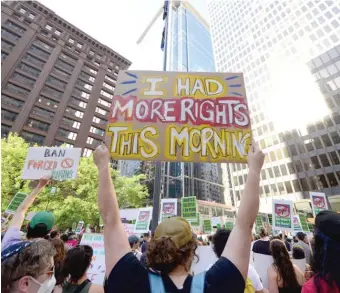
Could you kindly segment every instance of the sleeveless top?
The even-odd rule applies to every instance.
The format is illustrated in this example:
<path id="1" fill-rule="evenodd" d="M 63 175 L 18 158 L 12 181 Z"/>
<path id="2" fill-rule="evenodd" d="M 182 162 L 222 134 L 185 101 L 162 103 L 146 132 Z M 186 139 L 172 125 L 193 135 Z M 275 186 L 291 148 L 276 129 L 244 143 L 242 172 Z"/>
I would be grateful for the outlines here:
<path id="1" fill-rule="evenodd" d="M 65 282 L 63 288 L 62 293 L 88 293 L 90 288 L 92 284 L 89 280 L 85 280 L 83 283 L 79 284 L 74 284 L 67 282 Z"/>

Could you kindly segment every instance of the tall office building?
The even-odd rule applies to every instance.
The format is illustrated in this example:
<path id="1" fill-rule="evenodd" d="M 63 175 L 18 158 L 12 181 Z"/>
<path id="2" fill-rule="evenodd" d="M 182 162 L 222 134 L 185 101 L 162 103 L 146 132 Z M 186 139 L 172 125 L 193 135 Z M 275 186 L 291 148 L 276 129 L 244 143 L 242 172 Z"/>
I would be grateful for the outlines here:
<path id="1" fill-rule="evenodd" d="M 215 71 L 212 43 L 208 24 L 196 10 L 187 1 L 168 1 L 168 6 L 166 10 L 165 15 L 167 26 L 166 40 L 164 41 L 166 58 L 166 70 L 171 71 L 184 71 L 197 72 L 202 71 L 211 72 Z M 163 179 L 164 184 L 163 189 L 165 196 L 173 198 L 184 196 L 197 196 L 197 198 L 210 201 L 224 202 L 222 195 L 221 187 L 209 183 L 207 182 L 220 183 L 220 169 L 218 164 L 180 163 L 170 163 L 165 163 L 163 172 L 166 176 Z M 207 180 L 204 182 L 192 179 L 197 178 Z M 166 177 L 168 175 L 179 178 L 178 179 Z"/>
<path id="2" fill-rule="evenodd" d="M 3 138 L 10 132 L 16 132 L 28 142 L 48 146 L 57 146 L 64 144 L 70 147 L 83 147 L 83 155 L 88 156 L 103 139 L 108 116 L 119 69 L 125 70 L 130 66 L 131 62 L 111 49 L 97 41 L 60 17 L 46 7 L 35 1 L 3 1 L 1 5 L 1 55 L 2 59 L 1 78 L 2 91 L 1 102 L 1 133 Z"/>
<path id="3" fill-rule="evenodd" d="M 325 192 L 330 202 L 340 194 L 340 94 L 340 1 L 212 1 L 208 3 L 216 64 L 219 71 L 238 71 L 244 73 L 254 137 L 259 141 L 262 148 L 268 153 L 261 175 L 261 212 L 271 211 L 271 198 L 275 196 L 281 198 L 297 200 L 309 197 L 308 191 L 316 191 Z M 247 175 L 246 165 L 232 164 L 230 168 L 233 189 L 238 201 L 243 190 Z"/>

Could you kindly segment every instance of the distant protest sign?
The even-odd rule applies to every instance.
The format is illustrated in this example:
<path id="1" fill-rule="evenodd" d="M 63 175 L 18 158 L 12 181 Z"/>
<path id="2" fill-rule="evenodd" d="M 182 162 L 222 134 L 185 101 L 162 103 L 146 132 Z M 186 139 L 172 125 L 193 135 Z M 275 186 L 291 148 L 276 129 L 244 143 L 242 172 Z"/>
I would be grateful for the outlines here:
<path id="1" fill-rule="evenodd" d="M 294 232 L 301 232 L 303 231 L 302 228 L 299 217 L 300 216 L 294 215 L 293 216 Z"/>
<path id="2" fill-rule="evenodd" d="M 209 220 L 204 219 L 206 220 L 203 220 L 203 229 L 204 233 L 208 234 L 212 232 L 212 225 L 211 220 L 207 219 Z"/>
<path id="3" fill-rule="evenodd" d="M 277 200 L 273 199 L 272 201 L 273 209 L 272 219 L 273 225 L 272 223 L 272 228 L 278 230 L 289 231 L 293 232 L 294 228 L 293 221 L 293 202 L 290 200 Z"/>
<path id="4" fill-rule="evenodd" d="M 200 227 L 201 223 L 200 218 L 200 213 L 197 212 L 196 214 L 196 218 L 195 220 L 190 222 L 190 225 L 193 227 Z"/>
<path id="5" fill-rule="evenodd" d="M 302 214 L 304 213 L 299 213 L 298 215 L 301 226 L 303 232 L 310 232 L 308 224 L 306 215 Z"/>
<path id="6" fill-rule="evenodd" d="M 167 218 L 177 216 L 177 199 L 172 199 L 166 198 L 161 200 L 161 221 L 162 221 Z"/>
<path id="7" fill-rule="evenodd" d="M 263 220 L 263 219 L 262 215 L 257 215 L 256 218 L 256 223 L 255 221 L 256 227 L 256 233 L 259 233 L 260 232 L 260 228 L 263 227 L 264 227 Z"/>
<path id="8" fill-rule="evenodd" d="M 220 217 L 212 217 L 212 224 L 213 228 L 216 228 L 221 227 L 221 221 Z"/>
<path id="9" fill-rule="evenodd" d="M 234 222 L 228 221 L 225 223 L 225 229 L 232 230 L 234 226 Z"/>
<path id="10" fill-rule="evenodd" d="M 182 197 L 181 200 L 181 214 L 183 218 L 190 222 L 195 222 L 197 218 L 197 205 L 196 198 L 195 196 L 191 196 L 189 197 Z"/>
<path id="11" fill-rule="evenodd" d="M 134 232 L 139 233 L 144 233 L 149 232 L 150 220 L 151 222 L 152 216 L 152 207 L 148 207 L 150 208 L 140 208 L 138 212 L 138 214 L 134 228 Z"/>
<path id="12" fill-rule="evenodd" d="M 92 261 L 89 268 L 86 273 L 89 280 L 94 284 L 103 285 L 104 280 L 105 276 L 105 257 L 104 242 L 104 238 L 103 234 L 85 233 L 83 234 L 80 244 L 83 245 L 87 245 L 91 246 L 93 250 L 93 254 Z"/>
<path id="13" fill-rule="evenodd" d="M 36 147 L 31 147 L 28 151 L 22 174 L 22 179 L 31 179 L 29 180 L 39 179 L 44 176 L 48 175 L 52 176 L 52 179 L 62 181 L 60 180 L 73 179 L 77 177 L 77 171 L 81 154 L 81 148 L 70 148 Z"/>
<path id="14" fill-rule="evenodd" d="M 27 193 L 17 192 L 12 199 L 8 206 L 6 210 L 6 213 L 13 214 L 15 213 L 20 204 L 24 201 L 27 196 Z"/>
<path id="15" fill-rule="evenodd" d="M 75 231 L 76 234 L 80 234 L 83 229 L 84 225 L 84 221 L 79 221 L 77 227 Z"/>
<path id="16" fill-rule="evenodd" d="M 249 113 L 243 77 L 242 73 L 204 73 L 140 71 L 120 71 L 111 108 L 106 134 L 111 138 L 110 147 L 111 156 L 116 159 L 130 160 L 164 161 L 205 162 L 247 162 L 247 155 L 251 140 L 251 131 Z"/>
<path id="17" fill-rule="evenodd" d="M 328 210 L 328 207 L 326 198 L 325 193 L 314 192 L 310 192 L 310 196 L 312 205 L 313 212 L 313 216 L 316 217 L 316 216 L 319 212 L 324 210 Z"/>

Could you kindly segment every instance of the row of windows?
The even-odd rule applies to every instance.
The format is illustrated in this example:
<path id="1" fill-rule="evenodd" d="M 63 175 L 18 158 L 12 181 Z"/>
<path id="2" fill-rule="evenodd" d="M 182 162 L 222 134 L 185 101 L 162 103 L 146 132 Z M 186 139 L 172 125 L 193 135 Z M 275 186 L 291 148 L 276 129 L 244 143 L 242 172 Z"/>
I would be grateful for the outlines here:
<path id="1" fill-rule="evenodd" d="M 22 108 L 25 103 L 25 102 L 11 97 L 4 94 L 2 94 L 1 97 L 1 103 L 6 105 L 20 109 Z"/>
<path id="2" fill-rule="evenodd" d="M 11 41 L 17 42 L 21 37 L 20 35 L 13 33 L 10 31 L 4 28 L 1 28 L 1 37 L 4 37 L 10 40 Z"/>

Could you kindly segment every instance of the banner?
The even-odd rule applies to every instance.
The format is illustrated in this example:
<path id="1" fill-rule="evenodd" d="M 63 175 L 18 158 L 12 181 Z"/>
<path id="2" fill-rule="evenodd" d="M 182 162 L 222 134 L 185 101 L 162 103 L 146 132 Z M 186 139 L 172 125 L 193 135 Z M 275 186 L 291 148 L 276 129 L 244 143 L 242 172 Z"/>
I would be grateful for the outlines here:
<path id="1" fill-rule="evenodd" d="M 14 214 L 19 206 L 24 200 L 27 196 L 27 193 L 17 192 L 12 199 L 7 208 L 5 211 L 5 212 L 10 214 Z"/>
<path id="2" fill-rule="evenodd" d="M 181 200 L 181 213 L 182 217 L 186 219 L 189 222 L 195 221 L 197 217 L 197 205 L 196 198 L 195 196 L 192 196 L 188 197 L 182 197 Z"/>
<path id="3" fill-rule="evenodd" d="M 80 234 L 83 229 L 84 223 L 84 221 L 79 221 L 77 227 L 75 231 L 76 234 Z"/>
<path id="4" fill-rule="evenodd" d="M 87 278 L 94 284 L 103 285 L 104 281 L 105 273 L 105 257 L 104 242 L 104 238 L 103 234 L 84 233 L 81 240 L 80 245 L 90 245 L 93 249 L 93 254 L 92 261 L 88 270 L 87 271 Z"/>
<path id="5" fill-rule="evenodd" d="M 177 216 L 177 199 L 173 199 L 165 198 L 166 199 L 161 199 L 161 221 L 162 221 L 167 218 Z"/>
<path id="6" fill-rule="evenodd" d="M 208 234 L 212 232 L 212 225 L 211 220 L 203 220 L 203 229 L 204 233 Z"/>
<path id="7" fill-rule="evenodd" d="M 60 180 L 73 179 L 77 177 L 77 171 L 81 154 L 81 148 L 61 148 L 39 147 L 30 147 L 27 155 L 22 174 L 22 179 L 39 179 L 44 176 L 51 175 L 52 179 L 62 181 Z"/>
<path id="8" fill-rule="evenodd" d="M 290 200 L 279 200 L 273 199 L 272 202 L 273 206 L 272 223 L 273 221 L 272 227 L 273 229 L 293 232 L 294 228 L 293 221 L 293 202 Z"/>
<path id="9" fill-rule="evenodd" d="M 248 150 L 251 143 L 251 131 L 249 113 L 243 77 L 243 73 L 204 73 L 140 71 L 120 71 L 111 108 L 106 135 L 111 137 L 110 148 L 111 156 L 117 160 L 178 161 L 187 162 L 235 162 L 246 163 Z"/>
<path id="10" fill-rule="evenodd" d="M 302 228 L 299 217 L 300 216 L 294 215 L 293 216 L 294 232 L 301 232 L 303 231 Z"/>
<path id="11" fill-rule="evenodd" d="M 151 222 L 152 216 L 152 207 L 147 207 L 149 208 L 140 208 L 138 212 L 138 214 L 134 228 L 134 232 L 139 233 L 144 233 L 149 232 L 150 220 Z"/>
<path id="12" fill-rule="evenodd" d="M 303 232 L 310 232 L 309 227 L 307 220 L 307 219 L 306 215 L 305 215 L 301 213 L 298 214 L 300 224 Z"/>
<path id="13" fill-rule="evenodd" d="M 310 192 L 310 196 L 312 205 L 313 212 L 313 216 L 316 217 L 316 216 L 320 211 L 327 210 L 329 209 L 327 204 L 327 200 L 325 194 L 325 193 L 314 192 Z"/>

